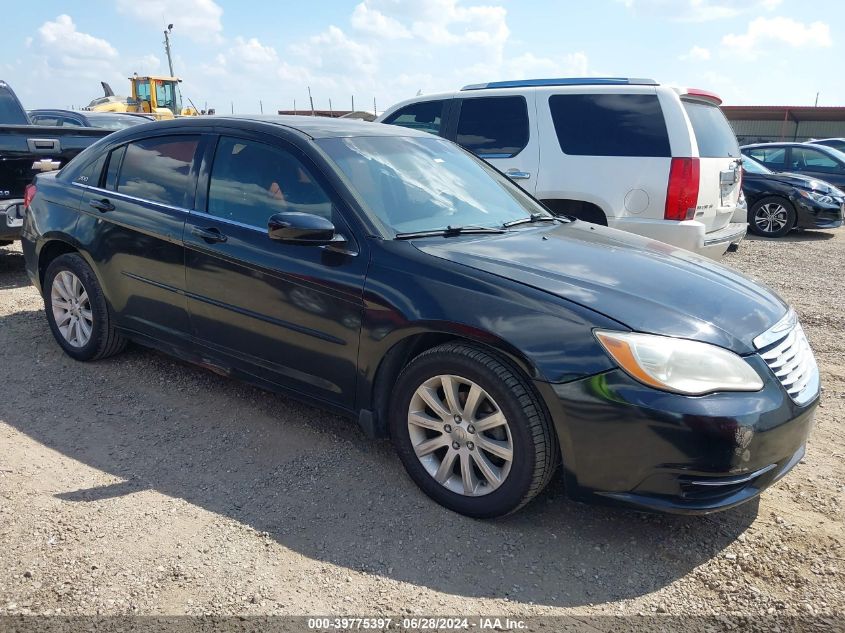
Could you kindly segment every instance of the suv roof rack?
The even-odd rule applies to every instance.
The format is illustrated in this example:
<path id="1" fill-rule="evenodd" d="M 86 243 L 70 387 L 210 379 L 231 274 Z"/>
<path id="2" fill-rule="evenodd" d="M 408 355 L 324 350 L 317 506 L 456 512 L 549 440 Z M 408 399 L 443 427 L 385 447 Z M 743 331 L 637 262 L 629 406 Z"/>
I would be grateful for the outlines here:
<path id="1" fill-rule="evenodd" d="M 654 86 L 659 85 L 655 80 L 651 79 L 606 77 L 577 77 L 575 78 L 556 78 L 501 81 L 467 85 L 463 87 L 461 91 L 486 89 L 505 88 L 580 85 L 645 85 Z"/>

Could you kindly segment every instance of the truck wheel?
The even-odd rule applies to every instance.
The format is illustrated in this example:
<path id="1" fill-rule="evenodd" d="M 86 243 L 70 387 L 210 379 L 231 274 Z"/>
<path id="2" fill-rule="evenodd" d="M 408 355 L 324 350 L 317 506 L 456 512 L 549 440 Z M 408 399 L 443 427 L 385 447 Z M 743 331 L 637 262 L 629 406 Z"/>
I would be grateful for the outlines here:
<path id="1" fill-rule="evenodd" d="M 557 466 L 558 448 L 556 437 L 544 408 L 517 369 L 479 348 L 464 343 L 446 343 L 423 353 L 406 366 L 398 378 L 392 403 L 390 422 L 393 443 L 409 475 L 426 494 L 449 509 L 475 518 L 491 518 L 511 513 L 526 504 L 546 486 Z"/>
<path id="2" fill-rule="evenodd" d="M 111 313 L 94 273 L 82 257 L 74 252 L 60 256 L 50 263 L 45 274 L 43 292 L 47 319 L 54 337 L 66 353 L 73 358 L 80 361 L 98 360 L 116 354 L 125 348 L 126 340 L 116 331 Z"/>
<path id="3" fill-rule="evenodd" d="M 773 238 L 785 236 L 794 226 L 796 219 L 796 213 L 793 204 L 784 198 L 776 196 L 768 196 L 755 203 L 749 210 L 749 227 L 752 232 L 760 236 Z"/>

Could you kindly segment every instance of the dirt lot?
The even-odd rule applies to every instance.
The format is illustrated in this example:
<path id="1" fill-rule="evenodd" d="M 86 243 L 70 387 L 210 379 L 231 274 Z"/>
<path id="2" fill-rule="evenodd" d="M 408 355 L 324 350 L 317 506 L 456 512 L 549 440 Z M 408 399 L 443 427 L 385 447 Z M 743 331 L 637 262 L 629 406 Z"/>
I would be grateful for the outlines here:
<path id="1" fill-rule="evenodd" d="M 48 331 L 41 299 L 28 284 L 18 247 L 0 247 L 0 614 L 498 614 L 503 615 L 684 614 L 845 616 L 845 323 L 845 230 L 801 234 L 776 242 L 748 240 L 724 261 L 772 286 L 797 307 L 823 370 L 824 394 L 806 459 L 757 503 L 718 515 L 684 518 L 586 506 L 567 501 L 558 482 L 518 515 L 496 522 L 477 522 L 441 509 L 415 489 L 386 442 L 369 442 L 347 421 L 137 347 L 105 363 L 79 364 L 63 355 Z"/>

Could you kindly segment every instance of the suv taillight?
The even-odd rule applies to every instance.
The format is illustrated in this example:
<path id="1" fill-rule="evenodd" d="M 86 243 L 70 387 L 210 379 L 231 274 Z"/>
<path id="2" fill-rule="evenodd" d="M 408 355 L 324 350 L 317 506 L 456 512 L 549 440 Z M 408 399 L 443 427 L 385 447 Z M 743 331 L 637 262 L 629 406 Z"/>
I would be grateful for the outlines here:
<path id="1" fill-rule="evenodd" d="M 29 184 L 25 187 L 24 200 L 24 208 L 28 210 L 37 191 L 36 184 Z"/>
<path id="2" fill-rule="evenodd" d="M 698 199 L 700 178 L 700 166 L 698 158 L 672 158 L 671 162 L 664 216 L 667 220 L 689 220 L 694 218 Z"/>

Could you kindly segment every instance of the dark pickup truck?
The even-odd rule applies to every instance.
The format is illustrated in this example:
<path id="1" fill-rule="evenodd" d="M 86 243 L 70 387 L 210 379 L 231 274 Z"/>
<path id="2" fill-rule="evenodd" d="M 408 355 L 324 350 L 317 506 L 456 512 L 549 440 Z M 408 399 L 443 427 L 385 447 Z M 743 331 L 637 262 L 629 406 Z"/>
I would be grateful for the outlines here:
<path id="1" fill-rule="evenodd" d="M 112 131 L 107 129 L 74 127 L 52 127 L 32 125 L 24 109 L 13 91 L 4 81 L 0 80 L 0 245 L 7 244 L 19 238 L 25 209 L 24 200 L 26 186 L 37 173 L 57 170 L 84 149 Z"/>

